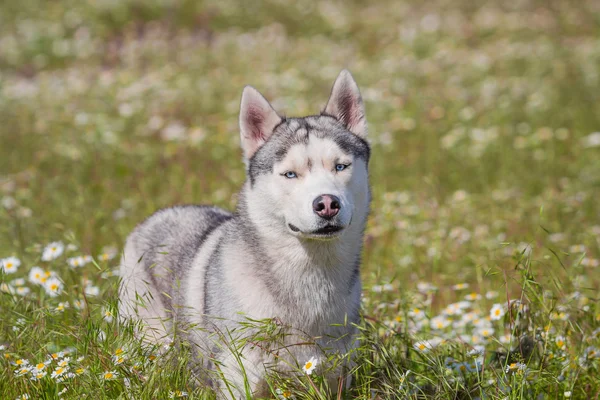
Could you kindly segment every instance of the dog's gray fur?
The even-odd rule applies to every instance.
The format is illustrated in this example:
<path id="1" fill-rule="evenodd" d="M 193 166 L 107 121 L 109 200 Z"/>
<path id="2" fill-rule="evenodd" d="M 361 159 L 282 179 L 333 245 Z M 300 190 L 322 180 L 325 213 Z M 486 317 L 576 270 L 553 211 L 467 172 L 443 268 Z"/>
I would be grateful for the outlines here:
<path id="1" fill-rule="evenodd" d="M 273 355 L 264 352 L 258 347 L 241 349 L 241 362 L 210 332 L 220 332 L 234 336 L 239 323 L 247 317 L 258 319 L 276 318 L 292 330 L 305 333 L 314 339 L 316 346 L 290 346 L 288 363 L 303 362 L 323 349 L 345 353 L 355 345 L 353 324 L 358 322 L 361 287 L 359 269 L 362 239 L 370 202 L 367 167 L 369 157 L 364 109 L 358 88 L 349 72 L 344 70 L 335 82 L 329 102 L 321 115 L 298 118 L 280 118 L 264 98 L 250 86 L 244 90 L 240 113 L 240 127 L 248 178 L 240 194 L 237 210 L 233 214 L 218 208 L 205 206 L 178 206 L 158 211 L 138 226 L 128 237 L 122 258 L 120 294 L 122 319 L 142 319 L 145 340 L 160 341 L 178 332 L 199 348 L 197 356 L 212 354 L 219 362 L 221 374 L 231 382 L 235 396 L 243 397 L 245 377 L 257 395 L 264 382 L 265 367 L 274 361 Z M 314 197 L 331 193 L 340 198 L 341 210 L 329 221 L 323 221 L 311 207 Z M 343 231 L 328 234 L 317 233 L 327 225 L 341 226 Z M 291 169 L 299 171 L 296 178 L 281 176 Z M 340 163 L 348 164 L 343 171 L 336 171 Z M 221 386 L 220 397 L 228 396 Z M 288 344 L 299 338 L 291 335 Z"/>

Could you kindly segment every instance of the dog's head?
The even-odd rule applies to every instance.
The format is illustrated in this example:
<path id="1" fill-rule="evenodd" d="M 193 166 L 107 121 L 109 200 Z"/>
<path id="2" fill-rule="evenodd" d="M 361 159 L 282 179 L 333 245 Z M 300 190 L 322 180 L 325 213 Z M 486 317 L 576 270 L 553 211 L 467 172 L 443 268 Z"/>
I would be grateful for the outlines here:
<path id="1" fill-rule="evenodd" d="M 370 150 L 366 140 L 367 131 L 364 105 L 357 85 L 349 72 L 344 69 L 334 83 L 330 98 L 323 112 L 319 115 L 300 118 L 281 118 L 265 98 L 252 87 L 246 87 L 242 95 L 240 117 L 241 140 L 248 174 L 248 183 L 244 201 L 250 215 L 253 220 L 277 234 L 287 234 L 310 239 L 332 239 L 342 235 L 353 224 L 363 229 L 369 205 L 368 164 Z"/>

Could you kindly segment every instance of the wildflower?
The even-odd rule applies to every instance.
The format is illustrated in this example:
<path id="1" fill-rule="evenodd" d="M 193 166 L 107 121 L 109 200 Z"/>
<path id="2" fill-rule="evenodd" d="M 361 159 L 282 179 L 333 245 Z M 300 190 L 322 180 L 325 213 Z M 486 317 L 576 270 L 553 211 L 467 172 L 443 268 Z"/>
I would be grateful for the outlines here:
<path id="1" fill-rule="evenodd" d="M 307 361 L 302 368 L 304 372 L 308 375 L 311 375 L 314 369 L 315 369 L 318 362 L 316 358 L 314 357 L 313 357 Z"/>
<path id="2" fill-rule="evenodd" d="M 125 357 L 121 356 L 118 356 L 116 355 L 112 357 L 113 362 L 117 365 L 121 364 L 125 361 Z"/>
<path id="3" fill-rule="evenodd" d="M 492 336 L 494 333 L 494 329 L 490 327 L 482 327 L 477 330 L 477 334 L 485 338 Z"/>
<path id="4" fill-rule="evenodd" d="M 29 366 L 25 365 L 18 368 L 15 372 L 15 376 L 21 376 L 25 375 L 29 373 L 31 369 Z"/>
<path id="5" fill-rule="evenodd" d="M 439 330 L 444 329 L 449 326 L 451 322 L 449 319 L 442 315 L 435 317 L 431 319 L 430 324 L 431 328 Z"/>
<path id="6" fill-rule="evenodd" d="M 45 271 L 41 268 L 37 266 L 35 266 L 30 269 L 28 278 L 30 282 L 35 284 L 42 285 L 45 281 Z"/>
<path id="7" fill-rule="evenodd" d="M 188 397 L 188 393 L 183 391 L 175 390 L 177 391 L 169 391 L 169 398 L 173 399 L 174 398 Z"/>
<path id="8" fill-rule="evenodd" d="M 15 399 L 18 400 L 26 400 L 30 399 L 30 396 L 27 394 L 23 394 L 19 396 Z"/>
<path id="9" fill-rule="evenodd" d="M 114 371 L 108 371 L 101 375 L 104 380 L 115 380 L 118 375 L 118 373 Z"/>
<path id="10" fill-rule="evenodd" d="M 51 377 L 56 379 L 61 377 L 68 372 L 68 367 L 58 367 L 52 372 Z"/>
<path id="11" fill-rule="evenodd" d="M 428 341 L 422 340 L 424 341 L 419 341 L 415 343 L 414 343 L 413 347 L 417 350 L 423 353 L 425 353 L 432 349 L 433 348 L 432 344 Z"/>
<path id="12" fill-rule="evenodd" d="M 73 301 L 73 305 L 76 309 L 80 310 L 85 308 L 85 304 L 82 300 L 78 299 L 77 299 Z"/>
<path id="13" fill-rule="evenodd" d="M 69 307 L 69 303 L 67 302 L 59 302 L 59 303 L 55 309 L 53 310 L 56 312 L 64 312 L 65 309 Z"/>
<path id="14" fill-rule="evenodd" d="M 65 356 L 64 352 L 57 352 L 59 353 L 54 353 L 50 354 L 50 358 L 53 360 L 58 360 L 64 357 Z"/>
<path id="15" fill-rule="evenodd" d="M 67 367 L 71 358 L 69 357 L 65 357 L 60 361 L 58 362 L 58 366 L 61 367 Z"/>
<path id="16" fill-rule="evenodd" d="M 502 335 L 499 338 L 500 343 L 505 344 L 510 344 L 512 339 L 512 335 L 509 333 Z"/>
<path id="17" fill-rule="evenodd" d="M 16 272 L 18 268 L 21 264 L 21 262 L 18 258 L 14 257 L 7 257 L 9 258 L 0 259 L 0 269 L 6 274 L 11 274 Z"/>
<path id="18" fill-rule="evenodd" d="M 467 356 L 472 357 L 478 357 L 483 355 L 485 351 L 485 347 L 483 346 L 477 345 L 467 352 Z"/>
<path id="19" fill-rule="evenodd" d="M 87 286 L 86 284 L 85 291 L 84 289 L 86 295 L 89 296 L 95 297 L 99 295 L 100 292 L 98 287 L 97 286 L 93 286 L 88 284 Z"/>
<path id="20" fill-rule="evenodd" d="M 483 297 L 481 295 L 475 292 L 473 292 L 465 296 L 465 299 L 470 301 L 474 301 L 479 300 Z"/>
<path id="21" fill-rule="evenodd" d="M 11 281 L 11 284 L 15 286 L 21 286 L 25 285 L 26 282 L 24 278 L 19 278 Z"/>
<path id="22" fill-rule="evenodd" d="M 421 293 L 427 294 L 428 293 L 435 292 L 438 288 L 432 284 L 427 282 L 419 282 L 417 285 L 417 290 Z"/>
<path id="23" fill-rule="evenodd" d="M 600 351 L 598 348 L 591 346 L 589 347 L 587 347 L 585 351 L 586 355 L 586 358 L 589 359 L 600 358 Z"/>
<path id="24" fill-rule="evenodd" d="M 85 373 L 86 371 L 86 369 L 82 367 L 81 367 L 75 370 L 75 372 L 76 375 L 81 375 Z"/>
<path id="25" fill-rule="evenodd" d="M 113 320 L 113 315 L 111 311 L 109 310 L 105 310 L 103 314 L 103 317 L 106 322 L 111 323 Z"/>
<path id="26" fill-rule="evenodd" d="M 563 336 L 557 336 L 555 339 L 555 343 L 559 349 L 563 350 L 564 348 L 565 350 L 566 342 L 565 337 Z"/>
<path id="27" fill-rule="evenodd" d="M 31 289 L 28 287 L 24 286 L 20 286 L 16 288 L 15 292 L 20 295 L 23 296 L 25 296 L 30 293 Z"/>
<path id="28" fill-rule="evenodd" d="M 292 392 L 288 390 L 283 390 L 277 387 L 276 392 L 278 399 L 283 400 L 291 398 L 293 398 Z"/>
<path id="29" fill-rule="evenodd" d="M 17 359 L 13 364 L 20 367 L 29 365 L 29 361 L 26 359 Z"/>
<path id="30" fill-rule="evenodd" d="M 47 361 L 40 363 L 36 364 L 33 370 L 31 371 L 36 372 L 40 372 L 45 370 L 47 365 L 51 362 L 48 359 Z"/>
<path id="31" fill-rule="evenodd" d="M 3 293 L 15 294 L 15 288 L 7 283 L 0 283 L 0 291 L 5 292 Z"/>
<path id="32" fill-rule="evenodd" d="M 82 256 L 78 256 L 76 257 L 72 257 L 67 259 L 67 262 L 70 267 L 73 268 L 81 267 L 85 265 L 85 262 L 83 257 Z"/>
<path id="33" fill-rule="evenodd" d="M 469 284 L 467 283 L 458 283 L 460 284 L 453 285 L 452 288 L 454 290 L 463 290 L 468 288 L 469 286 Z"/>
<path id="34" fill-rule="evenodd" d="M 61 242 L 52 242 L 44 248 L 41 260 L 44 261 L 50 261 L 55 259 L 59 257 L 63 253 L 64 249 L 64 244 Z"/>
<path id="35" fill-rule="evenodd" d="M 412 309 L 411 309 L 408 314 L 410 317 L 416 320 L 420 320 L 426 317 L 424 311 L 416 307 Z"/>
<path id="36" fill-rule="evenodd" d="M 492 307 L 490 311 L 490 316 L 491 320 L 500 320 L 504 315 L 506 311 L 505 310 L 503 305 L 497 303 L 492 306 Z"/>
<path id="37" fill-rule="evenodd" d="M 522 371 L 526 369 L 526 365 L 524 363 L 516 362 L 517 363 L 512 363 L 506 366 L 506 373 L 513 371 Z"/>
<path id="38" fill-rule="evenodd" d="M 104 247 L 101 254 L 97 258 L 102 261 L 107 261 L 113 259 L 117 254 L 117 249 L 114 247 Z"/>
<path id="39" fill-rule="evenodd" d="M 30 379 L 30 380 L 35 381 L 41 380 L 43 378 L 47 375 L 47 371 L 39 371 L 31 370 L 32 376 Z"/>
<path id="40" fill-rule="evenodd" d="M 63 288 L 63 283 L 56 277 L 49 277 L 44 284 L 44 289 L 45 287 L 46 292 L 50 297 L 54 297 L 58 296 Z"/>

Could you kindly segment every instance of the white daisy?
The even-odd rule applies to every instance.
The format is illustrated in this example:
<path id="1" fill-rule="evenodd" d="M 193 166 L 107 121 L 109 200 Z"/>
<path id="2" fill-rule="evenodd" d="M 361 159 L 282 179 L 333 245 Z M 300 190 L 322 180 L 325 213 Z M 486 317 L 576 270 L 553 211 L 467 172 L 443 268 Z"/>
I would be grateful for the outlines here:
<path id="1" fill-rule="evenodd" d="M 115 380 L 118 375 L 118 373 L 114 371 L 108 371 L 104 373 L 103 373 L 101 377 L 105 380 Z"/>
<path id="2" fill-rule="evenodd" d="M 30 288 L 25 286 L 18 286 L 16 289 L 16 293 L 22 296 L 25 296 L 31 292 Z"/>
<path id="3" fill-rule="evenodd" d="M 0 269 L 6 274 L 11 274 L 16 272 L 18 268 L 21 264 L 21 262 L 18 258 L 14 257 L 6 257 L 8 258 L 1 259 L 0 262 Z"/>
<path id="4" fill-rule="evenodd" d="M 26 282 L 25 279 L 21 278 L 19 278 L 11 281 L 11 284 L 15 286 L 21 286 L 25 285 Z"/>
<path id="5" fill-rule="evenodd" d="M 59 378 L 68 372 L 68 367 L 58 367 L 52 372 L 51 377 L 54 378 Z"/>
<path id="6" fill-rule="evenodd" d="M 313 357 L 307 361 L 303 366 L 302 368 L 304 372 L 308 375 L 311 375 L 313 371 L 316 367 L 318 363 L 318 360 L 314 357 Z"/>
<path id="7" fill-rule="evenodd" d="M 566 346 L 566 338 L 563 336 L 556 336 L 555 341 L 555 343 L 559 349 L 564 350 Z"/>
<path id="8" fill-rule="evenodd" d="M 84 290 L 86 295 L 94 297 L 99 295 L 99 288 L 96 286 L 90 285 L 86 285 L 85 290 Z"/>
<path id="9" fill-rule="evenodd" d="M 443 315 L 439 315 L 431 319 L 430 324 L 431 329 L 437 330 L 441 330 L 447 328 L 451 323 L 450 319 Z"/>
<path id="10" fill-rule="evenodd" d="M 114 247 L 105 247 L 102 252 L 103 253 L 99 254 L 98 259 L 102 261 L 107 261 L 112 259 L 116 256 L 118 252 L 116 248 Z"/>
<path id="11" fill-rule="evenodd" d="M 410 317 L 416 320 L 420 320 L 425 318 L 426 317 L 425 312 L 421 309 L 417 307 L 415 307 L 408 312 L 409 317 Z"/>
<path id="12" fill-rule="evenodd" d="M 423 340 L 414 343 L 413 347 L 420 352 L 425 353 L 432 349 L 433 348 L 432 344 L 429 341 Z"/>
<path id="13" fill-rule="evenodd" d="M 59 295 L 63 288 L 63 283 L 56 277 L 49 277 L 44 283 L 44 287 L 45 289 L 47 294 L 51 297 L 55 297 Z"/>
<path id="14" fill-rule="evenodd" d="M 30 269 L 29 273 L 28 278 L 30 282 L 35 284 L 42 285 L 46 279 L 45 272 L 43 269 L 37 266 L 35 266 Z"/>
<path id="15" fill-rule="evenodd" d="M 59 257 L 63 253 L 64 249 L 64 244 L 61 242 L 52 242 L 44 248 L 41 260 L 44 261 L 50 261 L 55 259 Z"/>
<path id="16" fill-rule="evenodd" d="M 503 305 L 497 303 L 492 306 L 492 307 L 490 311 L 490 316 L 491 320 L 499 320 L 504 316 L 506 312 Z"/>
<path id="17" fill-rule="evenodd" d="M 85 265 L 84 259 L 82 256 L 78 256 L 76 257 L 72 257 L 67 259 L 67 262 L 70 267 L 73 268 L 81 267 Z"/>

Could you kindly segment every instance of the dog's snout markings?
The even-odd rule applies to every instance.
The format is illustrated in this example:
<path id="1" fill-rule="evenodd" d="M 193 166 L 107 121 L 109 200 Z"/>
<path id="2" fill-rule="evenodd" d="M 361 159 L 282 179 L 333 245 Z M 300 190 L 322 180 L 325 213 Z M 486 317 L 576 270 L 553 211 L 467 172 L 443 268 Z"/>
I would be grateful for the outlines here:
<path id="1" fill-rule="evenodd" d="M 268 369 L 275 368 L 279 374 L 294 373 L 293 367 L 315 357 L 327 359 L 326 353 L 338 353 L 347 367 L 356 343 L 356 325 L 359 321 L 361 286 L 359 268 L 363 237 L 370 201 L 368 174 L 369 149 L 364 106 L 357 86 L 349 71 L 343 70 L 335 81 L 329 100 L 320 114 L 297 118 L 282 118 L 257 90 L 248 86 L 243 91 L 239 115 L 240 135 L 247 175 L 235 213 L 209 206 L 178 206 L 160 210 L 140 224 L 128 237 L 121 262 L 120 317 L 143 320 L 141 336 L 151 342 L 169 341 L 173 335 L 194 347 L 191 367 L 198 379 L 212 380 L 205 372 L 217 365 L 220 378 L 211 382 L 217 391 L 217 398 L 247 398 L 247 386 L 255 397 L 269 397 L 265 377 Z M 279 319 L 287 331 L 277 346 L 288 353 L 275 356 L 261 346 L 242 346 L 242 357 L 228 341 L 243 340 L 256 334 L 256 328 L 240 329 L 240 322 Z M 336 383 L 342 371 L 342 366 L 326 373 Z"/>
<path id="2" fill-rule="evenodd" d="M 340 199 L 336 196 L 328 194 L 323 195 L 319 196 L 313 201 L 313 209 L 316 214 L 320 217 L 326 219 L 330 219 L 337 215 L 341 208 Z"/>

